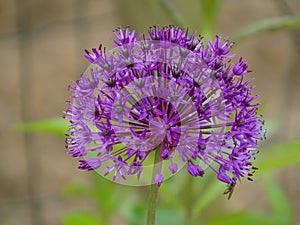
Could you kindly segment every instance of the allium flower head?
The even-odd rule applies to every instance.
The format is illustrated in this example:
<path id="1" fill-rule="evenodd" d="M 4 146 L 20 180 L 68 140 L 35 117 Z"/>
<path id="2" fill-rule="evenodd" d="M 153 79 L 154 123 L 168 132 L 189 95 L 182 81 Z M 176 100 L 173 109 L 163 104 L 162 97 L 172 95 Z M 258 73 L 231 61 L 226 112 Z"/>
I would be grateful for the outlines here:
<path id="1" fill-rule="evenodd" d="M 247 63 L 241 58 L 232 64 L 234 56 L 229 54 L 232 43 L 217 36 L 215 41 L 209 41 L 207 45 L 203 45 L 202 38 L 194 33 L 189 34 L 188 30 L 172 26 L 160 28 L 155 26 L 150 28 L 148 35 L 140 34 L 127 28 L 116 30 L 115 50 L 107 51 L 101 45 L 90 52 L 86 51 L 85 57 L 92 63 L 70 90 L 73 94 L 65 116 L 71 123 L 68 136 L 66 140 L 69 154 L 81 158 L 79 168 L 85 170 L 95 170 L 115 181 L 123 183 L 141 185 L 150 183 L 155 152 L 160 155 L 154 180 L 158 186 L 168 177 L 175 173 L 185 165 L 189 174 L 196 177 L 204 175 L 206 167 L 212 169 L 220 181 L 233 185 L 243 177 L 252 180 L 252 171 L 256 169 L 252 162 L 258 147 L 257 141 L 264 138 L 263 122 L 257 112 L 258 104 L 254 102 L 258 97 L 251 94 L 253 87 L 246 77 L 249 72 Z M 132 177 L 138 178 L 133 182 Z"/>

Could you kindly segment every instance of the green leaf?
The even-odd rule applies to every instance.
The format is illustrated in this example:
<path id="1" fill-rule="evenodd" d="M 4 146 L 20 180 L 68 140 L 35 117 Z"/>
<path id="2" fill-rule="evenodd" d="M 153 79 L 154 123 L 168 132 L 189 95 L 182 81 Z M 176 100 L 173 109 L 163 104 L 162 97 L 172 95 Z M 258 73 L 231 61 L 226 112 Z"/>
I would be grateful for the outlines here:
<path id="1" fill-rule="evenodd" d="M 104 225 L 100 220 L 99 218 L 92 214 L 87 212 L 80 211 L 76 211 L 68 214 L 63 217 L 62 222 L 63 225 Z"/>
<path id="2" fill-rule="evenodd" d="M 122 201 L 117 201 L 119 202 L 119 206 L 118 211 L 123 219 L 125 220 L 123 221 L 127 221 L 131 223 L 136 220 L 137 215 L 134 212 L 133 214 L 133 209 L 142 202 L 141 199 L 139 199 L 137 195 L 134 195 L 134 192 L 130 192 L 132 193 L 128 195 L 127 194 L 125 199 L 122 199 Z"/>
<path id="3" fill-rule="evenodd" d="M 164 182 L 159 191 L 161 200 L 166 202 L 171 205 L 172 205 L 172 208 L 182 209 L 183 205 L 180 198 L 182 195 L 181 191 L 183 191 L 183 187 L 189 177 L 187 176 L 186 175 L 186 168 L 182 168 L 184 169 L 179 170 L 177 174 Z"/>
<path id="4" fill-rule="evenodd" d="M 269 199 L 271 205 L 272 211 L 271 213 L 263 213 L 259 211 L 255 210 L 250 210 L 243 212 L 238 212 L 225 215 L 218 216 L 213 218 L 205 224 L 212 225 L 228 225 L 226 224 L 235 225 L 241 225 L 239 224 L 248 225 L 292 225 L 292 216 L 291 207 L 282 190 L 278 184 L 271 177 L 267 176 L 262 176 L 267 191 L 267 195 Z"/>
<path id="5" fill-rule="evenodd" d="M 275 219 L 260 212 L 252 211 L 249 211 L 245 212 L 240 212 L 222 216 L 213 219 L 207 223 L 205 224 L 210 225 L 229 225 L 227 224 L 234 225 L 283 225 L 278 223 Z"/>
<path id="6" fill-rule="evenodd" d="M 224 0 L 200 0 L 201 6 L 202 12 L 201 10 L 202 20 L 201 18 L 202 24 L 202 32 L 201 32 L 206 39 L 211 39 L 214 32 L 218 17 L 219 12 L 221 8 L 223 1 Z"/>
<path id="7" fill-rule="evenodd" d="M 71 198 L 72 197 L 89 196 L 91 191 L 91 188 L 86 185 L 85 183 L 77 181 L 73 181 L 75 182 L 70 183 L 64 188 L 63 193 L 64 196 L 67 197 Z"/>
<path id="8" fill-rule="evenodd" d="M 172 3 L 172 1 L 168 0 L 157 0 L 159 3 L 161 7 L 165 12 L 167 15 L 175 25 L 179 25 L 179 26 L 183 27 L 185 26 L 185 22 L 184 19 L 179 10 L 176 9 Z"/>
<path id="9" fill-rule="evenodd" d="M 62 194 L 67 197 L 86 197 L 98 206 L 99 213 L 101 214 L 101 220 L 105 225 L 114 214 L 118 211 L 121 205 L 120 202 L 123 202 L 125 198 L 131 196 L 124 192 L 124 188 L 119 186 L 112 182 L 107 180 L 95 172 L 92 173 L 92 184 L 88 185 L 82 182 L 77 181 L 73 182 L 66 186 Z"/>
<path id="10" fill-rule="evenodd" d="M 132 208 L 131 214 L 132 216 L 131 218 L 127 218 L 129 219 L 128 221 L 130 225 L 136 225 L 145 224 L 146 220 L 147 212 L 147 204 L 144 204 L 140 203 L 136 205 Z"/>
<path id="11" fill-rule="evenodd" d="M 157 212 L 156 224 L 160 224 L 164 225 L 167 224 L 178 225 L 182 225 L 183 223 L 183 214 L 178 211 L 175 211 L 168 208 L 162 207 L 158 207 Z"/>
<path id="12" fill-rule="evenodd" d="M 109 181 L 95 173 L 93 173 L 93 195 L 99 207 L 100 208 L 105 221 L 107 221 L 111 216 L 115 209 L 119 203 L 118 202 L 117 196 L 118 194 L 118 190 L 116 190 L 117 185 L 113 182 Z"/>
<path id="13" fill-rule="evenodd" d="M 269 32 L 280 31 L 285 30 L 296 29 L 300 27 L 300 18 L 298 17 L 289 16 L 285 16 L 283 17 L 260 20 L 256 22 L 250 24 L 244 27 L 240 30 L 234 35 L 233 36 L 233 40 L 236 41 L 241 41 L 260 34 L 262 33 Z"/>
<path id="14" fill-rule="evenodd" d="M 68 127 L 68 123 L 70 123 L 66 120 L 61 118 L 51 118 L 53 119 L 42 120 L 33 122 L 29 122 L 18 124 L 14 127 L 18 130 L 24 132 L 34 132 L 47 133 L 56 135 L 63 136 L 67 133 Z"/>
<path id="15" fill-rule="evenodd" d="M 112 215 L 113 215 L 117 212 L 119 212 L 123 205 L 119 202 L 122 202 L 131 197 L 135 194 L 135 190 L 136 190 L 134 187 L 119 185 L 113 182 L 106 179 L 95 172 L 93 174 L 93 185 L 92 196 L 94 196 L 94 200 L 96 201 L 98 205 L 101 210 L 103 221 L 107 222 Z"/>
<path id="16" fill-rule="evenodd" d="M 300 164 L 300 140 L 294 140 L 296 141 L 292 141 L 284 143 L 277 144 L 271 147 L 267 148 L 261 149 L 261 155 L 258 159 L 257 164 L 259 168 L 257 172 L 257 174 L 265 173 L 271 171 L 278 169 L 281 169 L 290 166 Z"/>
<path id="17" fill-rule="evenodd" d="M 171 209 L 164 206 L 159 205 L 157 208 L 156 215 L 156 223 L 154 224 L 161 225 L 165 225 L 169 224 L 176 225 L 182 225 L 184 220 L 183 215 L 181 211 Z M 132 216 L 128 223 L 131 225 L 139 225 L 144 224 L 146 223 L 147 211 L 147 204 L 143 203 L 139 203 L 133 208 L 131 214 Z"/>
<path id="18" fill-rule="evenodd" d="M 199 197 L 199 199 L 195 199 L 195 203 L 193 207 L 193 212 L 191 213 L 195 216 L 199 214 L 204 208 L 210 204 L 220 196 L 226 188 L 226 184 L 225 186 L 224 183 L 217 181 L 209 185 L 209 189 L 208 187 Z"/>
<path id="19" fill-rule="evenodd" d="M 270 203 L 272 208 L 273 213 L 272 211 L 273 216 L 279 224 L 284 224 L 289 225 L 287 224 L 292 224 L 293 217 L 292 216 L 292 211 L 291 206 L 283 191 L 277 182 L 269 176 L 263 176 L 262 179 L 265 185 L 265 186 Z"/>

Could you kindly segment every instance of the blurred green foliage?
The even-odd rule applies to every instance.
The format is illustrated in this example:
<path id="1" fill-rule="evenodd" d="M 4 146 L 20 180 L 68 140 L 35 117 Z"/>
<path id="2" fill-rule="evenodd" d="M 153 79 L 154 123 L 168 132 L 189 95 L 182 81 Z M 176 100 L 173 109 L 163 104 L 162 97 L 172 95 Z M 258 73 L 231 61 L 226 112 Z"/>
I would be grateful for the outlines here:
<path id="1" fill-rule="evenodd" d="M 248 39 L 262 33 L 287 30 L 296 29 L 300 27 L 300 19 L 299 17 L 289 16 L 285 16 L 283 17 L 268 19 L 266 19 L 254 22 L 242 28 L 234 35 L 233 35 L 232 39 L 238 42 Z"/>
<path id="2" fill-rule="evenodd" d="M 51 118 L 53 119 L 49 119 L 31 122 L 24 123 L 18 124 L 15 127 L 16 130 L 30 133 L 32 132 L 36 132 L 52 134 L 54 135 L 63 136 L 67 133 L 68 127 L 68 121 L 62 118 Z"/>
<path id="3" fill-rule="evenodd" d="M 293 140 L 295 141 L 291 141 L 284 143 L 280 143 L 267 148 L 262 149 L 261 152 L 263 156 L 259 157 L 258 161 L 258 165 L 260 169 L 260 170 L 256 172 L 259 174 L 264 174 L 271 171 L 282 169 L 289 166 L 295 165 L 299 165 L 300 163 L 300 140 Z"/>
<path id="4" fill-rule="evenodd" d="M 95 215 L 91 213 L 82 211 L 78 210 L 80 211 L 75 211 L 67 215 L 63 218 L 62 224 L 65 225 L 103 225 L 105 224 Z"/>
<path id="5" fill-rule="evenodd" d="M 215 28 L 217 23 L 219 12 L 221 8 L 223 1 L 224 0 L 201 0 L 200 2 L 202 11 L 201 12 L 202 17 L 201 20 L 202 21 L 201 26 L 201 32 L 206 39 L 211 39 L 214 33 Z"/>
<path id="6" fill-rule="evenodd" d="M 262 148 L 257 162 L 259 169 L 257 175 L 263 182 L 264 189 L 270 206 L 268 212 L 262 212 L 254 208 L 246 211 L 232 212 L 227 212 L 220 204 L 216 205 L 216 200 L 226 199 L 221 196 L 226 187 L 222 182 L 217 182 L 213 173 L 208 170 L 204 179 L 194 179 L 184 175 L 186 171 L 180 172 L 174 177 L 165 182 L 160 189 L 160 201 L 157 213 L 157 224 L 188 225 L 198 224 L 217 225 L 229 224 L 234 225 L 288 225 L 293 224 L 292 210 L 288 200 L 279 184 L 271 177 L 271 172 L 300 163 L 300 139 Z M 146 198 L 143 192 L 136 194 L 135 188 L 117 185 L 93 173 L 92 178 L 92 183 L 88 184 L 78 181 L 70 183 L 63 191 L 64 198 L 87 198 L 97 207 L 97 212 L 87 212 L 79 209 L 66 215 L 62 220 L 62 225 L 107 225 L 113 216 L 119 216 L 128 225 L 139 225 L 145 223 L 147 207 Z M 266 32 L 300 28 L 300 17 L 280 17 L 253 22 L 240 29 L 237 33 L 232 35 L 232 39 L 239 42 Z M 202 20 L 201 29 L 203 36 L 210 38 L 213 34 L 218 20 L 218 16 L 224 0 L 200 0 Z M 16 128 L 21 131 L 28 132 L 42 132 L 62 136 L 67 132 L 67 122 L 62 119 L 55 119 L 19 124 Z M 165 0 L 148 0 L 155 4 L 160 4 L 170 18 L 176 23 L 183 26 L 185 22 L 181 15 L 173 5 L 171 1 Z M 267 121 L 266 126 L 269 136 L 275 133 L 281 121 L 277 119 L 272 121 Z"/>

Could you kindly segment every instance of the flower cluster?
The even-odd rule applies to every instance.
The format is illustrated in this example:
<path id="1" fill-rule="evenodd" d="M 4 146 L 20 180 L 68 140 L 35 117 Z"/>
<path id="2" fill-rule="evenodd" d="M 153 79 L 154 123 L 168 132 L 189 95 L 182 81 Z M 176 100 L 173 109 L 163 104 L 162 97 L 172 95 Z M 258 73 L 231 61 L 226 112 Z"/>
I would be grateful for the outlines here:
<path id="1" fill-rule="evenodd" d="M 252 162 L 258 147 L 258 141 L 264 138 L 263 122 L 257 113 L 258 103 L 254 103 L 257 97 L 251 94 L 253 87 L 250 80 L 245 80 L 245 76 L 250 72 L 247 64 L 241 57 L 236 63 L 232 64 L 234 56 L 229 54 L 232 45 L 228 40 L 224 40 L 217 36 L 215 42 L 209 41 L 206 46 L 196 33 L 189 34 L 188 30 L 172 26 L 160 28 L 155 26 L 149 29 L 149 36 L 141 35 L 127 27 L 115 30 L 115 49 L 109 52 L 101 45 L 90 52 L 86 51 L 85 57 L 91 62 L 91 66 L 70 89 L 74 93 L 64 116 L 71 122 L 66 142 L 69 154 L 75 157 L 81 157 L 79 168 L 88 171 L 103 168 L 103 175 L 110 174 L 115 181 L 122 177 L 125 181 L 131 175 L 136 175 L 139 180 L 144 170 L 153 159 L 155 154 L 159 154 L 154 180 L 159 187 L 167 175 L 164 168 L 172 175 L 187 163 L 187 171 L 193 176 L 203 176 L 207 166 L 214 171 L 220 181 L 233 185 L 243 177 L 251 178 L 255 169 Z"/>

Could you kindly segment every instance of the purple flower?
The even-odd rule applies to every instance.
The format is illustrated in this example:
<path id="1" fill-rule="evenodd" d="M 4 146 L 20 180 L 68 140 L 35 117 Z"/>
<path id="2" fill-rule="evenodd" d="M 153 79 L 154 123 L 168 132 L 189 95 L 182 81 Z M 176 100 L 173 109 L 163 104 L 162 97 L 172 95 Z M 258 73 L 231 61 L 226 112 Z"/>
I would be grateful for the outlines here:
<path id="1" fill-rule="evenodd" d="M 111 174 L 114 181 L 120 178 L 126 179 L 135 174 L 142 185 L 143 172 L 152 162 L 156 151 L 160 151 L 157 172 L 154 176 L 154 181 L 159 187 L 169 174 L 174 174 L 187 163 L 187 171 L 194 177 L 203 176 L 207 167 L 213 170 L 221 182 L 233 184 L 245 177 L 252 181 L 253 171 L 257 169 L 253 164 L 254 155 L 257 153 L 258 141 L 264 138 L 263 122 L 261 116 L 257 114 L 257 96 L 252 95 L 251 79 L 247 80 L 246 76 L 250 71 L 246 62 L 241 57 L 236 63 L 232 64 L 234 56 L 229 54 L 232 43 L 217 36 L 215 41 L 209 41 L 207 45 L 202 42 L 202 38 L 194 33 L 189 34 L 188 30 L 172 26 L 162 27 L 153 26 L 149 30 L 149 36 L 132 31 L 128 27 L 115 30 L 116 39 L 114 43 L 116 48 L 108 52 L 101 46 L 86 52 L 85 56 L 92 64 L 70 90 L 73 98 L 68 104 L 65 117 L 71 122 L 66 144 L 69 149 L 68 153 L 75 157 L 81 157 L 79 168 L 85 170 L 98 170 L 103 168 L 103 175 Z M 164 171 L 167 167 L 168 174 Z"/>
<path id="2" fill-rule="evenodd" d="M 174 164 L 170 164 L 169 169 L 171 172 L 173 174 L 177 172 L 178 168 L 177 164 L 173 163 Z"/>
<path id="3" fill-rule="evenodd" d="M 240 58 L 238 62 L 237 62 L 233 68 L 233 73 L 236 75 L 243 75 L 249 72 L 250 71 L 247 71 L 248 66 L 247 63 L 242 60 L 242 58 Z"/>
<path id="4" fill-rule="evenodd" d="M 164 179 L 164 177 L 161 173 L 157 173 L 155 176 L 155 179 L 154 179 L 157 186 L 160 187 L 160 186 Z"/>
<path id="5" fill-rule="evenodd" d="M 188 164 L 188 171 L 191 175 L 196 177 L 197 176 L 203 176 L 204 174 L 204 170 L 200 167 L 202 166 L 192 164 Z"/>
<path id="6" fill-rule="evenodd" d="M 98 158 L 88 158 L 84 160 L 80 160 L 80 164 L 78 168 L 80 169 L 87 170 L 89 171 L 94 170 L 100 167 L 101 165 L 101 160 Z"/>

